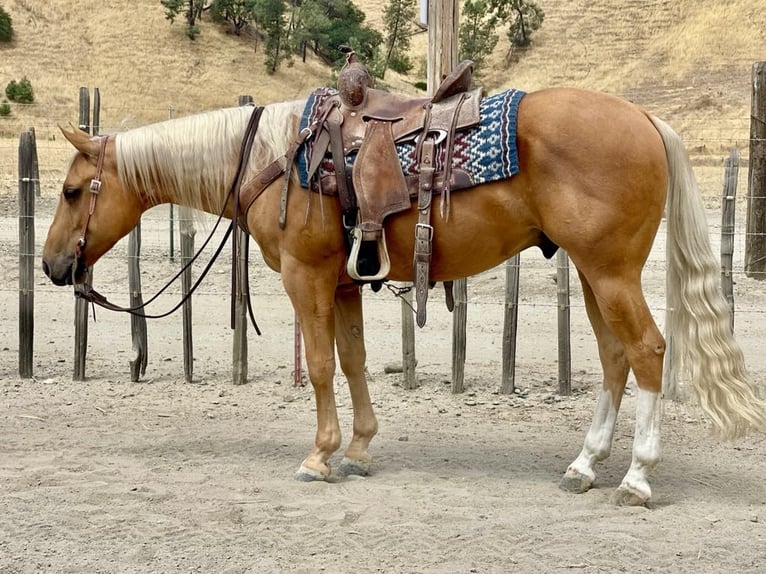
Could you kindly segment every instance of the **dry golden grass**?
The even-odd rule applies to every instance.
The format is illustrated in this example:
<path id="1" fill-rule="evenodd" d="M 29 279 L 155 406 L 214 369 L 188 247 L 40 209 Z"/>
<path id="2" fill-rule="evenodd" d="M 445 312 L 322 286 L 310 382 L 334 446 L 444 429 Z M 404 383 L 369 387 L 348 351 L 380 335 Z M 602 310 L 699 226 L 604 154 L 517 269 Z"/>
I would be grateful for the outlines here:
<path id="1" fill-rule="evenodd" d="M 271 76 L 265 73 L 261 52 L 254 39 L 234 37 L 205 19 L 201 24 L 201 34 L 194 43 L 185 38 L 182 23 L 169 24 L 159 1 L 0 0 L 12 17 L 17 40 L 11 45 L 0 47 L 0 88 L 26 74 L 35 88 L 36 102 L 32 106 L 15 106 L 11 118 L 0 118 L 0 169 L 15 165 L 15 141 L 21 130 L 34 125 L 40 141 L 57 139 L 57 125 L 77 123 L 78 88 L 84 86 L 101 88 L 102 131 L 126 128 L 176 115 L 236 104 L 238 95 L 251 94 L 259 104 L 302 97 L 314 87 L 330 82 L 330 72 L 314 59 L 304 63 L 298 60 Z M 572 85 L 602 90 L 631 99 L 668 120 L 685 136 L 692 151 L 716 162 L 728 148 L 735 145 L 747 152 L 751 63 L 766 56 L 766 10 L 751 0 L 631 0 L 537 0 L 547 14 L 543 28 L 536 34 L 533 49 L 509 54 L 508 45 L 502 39 L 481 80 L 489 93 L 511 86 L 531 90 L 556 85 Z M 427 33 L 413 37 L 412 54 L 420 54 L 410 78 L 388 73 L 385 82 L 397 91 L 411 91 L 413 81 L 424 79 Z M 368 23 L 380 29 L 384 0 L 357 2 L 365 11 Z"/>

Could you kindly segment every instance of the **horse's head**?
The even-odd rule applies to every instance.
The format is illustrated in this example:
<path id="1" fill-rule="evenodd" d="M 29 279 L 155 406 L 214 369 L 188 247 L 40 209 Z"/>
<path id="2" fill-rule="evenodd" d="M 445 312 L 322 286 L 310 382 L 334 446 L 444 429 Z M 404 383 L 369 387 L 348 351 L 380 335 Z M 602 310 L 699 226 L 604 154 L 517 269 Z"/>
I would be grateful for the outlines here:
<path id="1" fill-rule="evenodd" d="M 133 229 L 138 222 L 143 208 L 140 197 L 123 189 L 118 176 L 115 154 L 115 139 L 107 136 L 92 137 L 79 130 L 62 130 L 64 136 L 77 150 L 69 168 L 43 250 L 43 270 L 55 284 L 62 285 L 85 282 L 88 267 L 94 263 L 118 241 Z"/>

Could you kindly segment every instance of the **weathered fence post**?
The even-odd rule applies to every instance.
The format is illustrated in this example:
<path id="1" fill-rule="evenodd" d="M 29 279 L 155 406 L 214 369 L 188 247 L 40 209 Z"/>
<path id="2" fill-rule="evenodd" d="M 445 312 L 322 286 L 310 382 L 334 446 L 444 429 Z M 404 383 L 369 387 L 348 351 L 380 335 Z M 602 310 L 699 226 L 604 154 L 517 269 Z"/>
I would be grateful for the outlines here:
<path id="1" fill-rule="evenodd" d="M 237 267 L 237 279 L 234 308 L 233 360 L 233 384 L 238 385 L 246 383 L 248 374 L 247 307 L 246 295 L 247 275 L 249 271 L 247 267 L 247 256 L 246 249 L 249 238 L 247 232 L 237 225 L 235 229 L 237 250 L 234 254 L 235 260 L 232 264 Z M 240 106 L 254 103 L 251 95 L 240 95 L 238 102 Z"/>
<path id="2" fill-rule="evenodd" d="M 148 360 L 148 339 L 146 318 L 142 315 L 131 314 L 130 320 L 131 326 L 132 347 L 135 354 L 134 359 L 130 361 L 131 382 L 137 382 L 145 372 Z M 143 302 L 140 269 L 141 231 L 141 221 L 130 233 L 128 244 L 128 276 L 130 296 L 130 307 L 143 307 Z"/>
<path id="3" fill-rule="evenodd" d="M 428 33 L 427 80 L 428 95 L 432 95 L 441 83 L 442 78 L 452 71 L 457 64 L 458 51 L 459 4 L 458 0 L 429 0 L 427 13 Z M 463 391 L 466 337 L 465 330 L 467 299 L 467 284 L 465 278 L 453 282 L 452 286 L 454 303 L 453 316 L 453 350 L 452 373 L 452 392 L 457 393 Z"/>
<path id="4" fill-rule="evenodd" d="M 558 384 L 559 394 L 566 396 L 571 395 L 571 350 L 570 327 L 570 303 L 569 280 L 569 260 L 567 252 L 560 248 L 557 253 L 557 289 L 558 311 Z"/>
<path id="5" fill-rule="evenodd" d="M 36 198 L 41 196 L 40 182 L 38 153 L 37 152 L 35 131 L 34 127 L 30 127 L 28 131 L 31 133 L 31 136 L 35 143 L 33 146 L 32 171 L 32 182 L 34 186 L 34 191 Z"/>
<path id="6" fill-rule="evenodd" d="M 453 393 L 461 393 L 464 389 L 464 378 L 466 354 L 467 296 L 467 279 L 461 279 L 453 281 L 453 297 L 454 301 L 453 318 L 452 372 L 452 380 L 451 389 Z"/>
<path id="7" fill-rule="evenodd" d="M 175 244 L 174 246 L 175 237 L 174 222 L 175 224 L 174 204 L 170 203 L 169 206 L 169 259 L 172 263 L 174 260 Z M 168 105 L 168 119 L 172 119 L 173 115 L 173 110 L 172 105 Z"/>
<path id="8" fill-rule="evenodd" d="M 518 253 L 506 261 L 506 288 L 504 322 L 502 345 L 502 379 L 500 393 L 505 394 L 513 394 L 515 389 L 515 366 L 518 323 L 518 310 L 520 263 L 520 255 Z"/>
<path id="9" fill-rule="evenodd" d="M 98 87 L 94 88 L 93 108 L 91 132 L 92 135 L 95 136 L 100 134 L 100 91 Z"/>
<path id="10" fill-rule="evenodd" d="M 756 62 L 752 69 L 752 89 L 749 156 L 749 189 L 747 205 L 747 216 L 745 254 L 745 272 L 747 276 L 761 280 L 766 280 L 766 62 Z"/>
<path id="11" fill-rule="evenodd" d="M 733 333 L 734 327 L 734 315 L 735 311 L 734 302 L 733 260 L 735 228 L 736 198 L 739 161 L 739 152 L 736 148 L 732 148 L 728 157 L 725 161 L 725 173 L 722 200 L 721 254 L 722 291 L 730 310 L 730 326 Z"/>
<path id="12" fill-rule="evenodd" d="M 417 387 L 415 344 L 414 314 L 412 310 L 413 296 L 412 289 L 405 291 L 402 295 L 401 307 L 402 327 L 402 350 L 403 372 L 403 388 L 412 390 Z"/>
<path id="13" fill-rule="evenodd" d="M 248 371 L 247 311 L 245 275 L 248 273 L 246 252 L 248 238 L 246 233 L 238 228 L 234 231 L 239 235 L 237 242 L 236 259 L 234 263 L 237 267 L 237 282 L 235 287 L 233 349 L 233 372 L 232 377 L 233 384 L 238 385 L 247 383 Z"/>
<path id="14" fill-rule="evenodd" d="M 73 371 L 73 380 L 81 381 L 85 380 L 85 371 L 87 350 L 88 330 L 88 305 L 87 301 L 81 298 L 77 298 L 75 302 L 75 351 Z M 88 87 L 81 87 L 79 91 L 79 121 L 78 125 L 81 130 L 90 133 L 90 96 Z M 93 266 L 88 268 L 86 281 L 87 285 L 92 285 Z"/>
<path id="15" fill-rule="evenodd" d="M 34 320 L 34 283 L 35 237 L 34 221 L 35 209 L 35 163 L 37 155 L 34 131 L 30 130 L 20 135 L 18 155 L 19 197 L 19 374 L 21 378 L 31 378 L 33 374 Z"/>
<path id="16" fill-rule="evenodd" d="M 192 324 L 192 297 L 187 297 L 191 289 L 192 282 L 191 269 L 188 265 L 194 253 L 195 230 L 192 215 L 192 209 L 182 206 L 179 210 L 179 219 L 181 262 L 182 267 L 186 267 L 183 272 L 181 278 L 182 291 L 181 295 L 185 300 L 182 307 L 183 327 L 184 378 L 187 383 L 192 382 L 193 372 L 193 347 Z"/>

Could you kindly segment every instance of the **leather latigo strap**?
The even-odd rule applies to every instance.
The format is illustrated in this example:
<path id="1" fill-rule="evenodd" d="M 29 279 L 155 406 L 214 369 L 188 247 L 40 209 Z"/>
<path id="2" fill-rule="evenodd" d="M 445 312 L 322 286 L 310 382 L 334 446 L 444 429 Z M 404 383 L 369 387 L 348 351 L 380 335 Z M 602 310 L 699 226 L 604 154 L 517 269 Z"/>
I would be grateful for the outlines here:
<path id="1" fill-rule="evenodd" d="M 416 298 L 416 320 L 419 327 L 423 327 L 426 322 L 426 307 L 429 285 L 429 270 L 432 250 L 433 228 L 430 223 L 431 214 L 433 177 L 435 171 L 433 164 L 435 144 L 433 138 L 425 138 L 421 146 L 420 179 L 418 202 L 418 221 L 415 232 L 414 267 Z"/>

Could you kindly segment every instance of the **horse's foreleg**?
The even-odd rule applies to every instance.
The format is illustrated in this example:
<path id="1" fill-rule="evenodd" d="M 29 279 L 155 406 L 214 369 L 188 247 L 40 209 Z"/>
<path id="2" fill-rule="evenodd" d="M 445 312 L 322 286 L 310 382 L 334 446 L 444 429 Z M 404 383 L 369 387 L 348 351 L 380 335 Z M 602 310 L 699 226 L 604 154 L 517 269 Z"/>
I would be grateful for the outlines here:
<path id="1" fill-rule="evenodd" d="M 584 277 L 580 274 L 587 313 L 596 337 L 604 377 L 602 387 L 592 422 L 579 455 L 568 467 L 560 483 L 561 488 L 570 492 L 581 493 L 589 490 L 596 478 L 595 465 L 609 456 L 611 449 L 615 426 L 624 391 L 629 369 L 623 345 L 606 324 L 600 311 L 593 292 Z"/>
<path id="2" fill-rule="evenodd" d="M 345 452 L 343 460 L 337 472 L 341 475 L 367 475 L 372 458 L 368 452 L 369 443 L 377 432 L 378 425 L 372 407 L 365 374 L 366 351 L 364 337 L 361 287 L 354 285 L 340 287 L 336 292 L 335 321 L 335 334 L 340 366 L 347 379 L 352 400 L 354 416 L 353 423 L 353 437 Z"/>
<path id="3" fill-rule="evenodd" d="M 314 448 L 302 464 L 295 477 L 298 481 L 327 480 L 332 473 L 327 460 L 340 446 L 341 436 L 336 407 L 333 384 L 335 369 L 334 340 L 334 295 L 337 282 L 336 275 L 321 266 L 307 267 L 299 264 L 291 265 L 283 260 L 281 272 L 284 286 L 291 300 L 301 326 L 305 348 L 305 355 L 310 379 L 315 395 L 317 415 L 317 425 Z"/>

